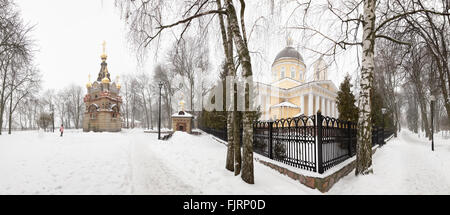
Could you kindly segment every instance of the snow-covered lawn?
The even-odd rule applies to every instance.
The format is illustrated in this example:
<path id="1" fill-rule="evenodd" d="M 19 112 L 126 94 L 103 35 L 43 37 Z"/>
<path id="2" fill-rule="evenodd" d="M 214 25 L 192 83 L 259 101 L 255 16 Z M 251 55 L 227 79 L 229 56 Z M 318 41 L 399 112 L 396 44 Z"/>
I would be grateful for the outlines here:
<path id="1" fill-rule="evenodd" d="M 398 138 L 392 140 L 386 145 L 378 149 L 373 158 L 373 166 L 374 174 L 369 176 L 355 177 L 354 172 L 339 181 L 329 192 L 329 194 L 433 194 L 450 194 L 450 139 L 444 138 L 440 135 L 435 135 L 435 151 L 431 151 L 431 141 L 423 137 L 419 138 L 417 134 L 405 130 L 400 133 Z"/>
<path id="2" fill-rule="evenodd" d="M 0 135 L 0 194 L 320 194 L 318 190 L 313 190 L 267 167 L 255 162 L 255 185 L 248 185 L 232 173 L 225 170 L 226 147 L 206 134 L 198 136 L 194 136 L 178 132 L 168 141 L 157 141 L 157 134 L 145 133 L 141 130 L 127 130 L 120 133 L 83 133 L 79 131 L 67 131 L 62 139 L 57 133 L 44 133 L 35 131 L 17 132 L 12 135 Z M 352 174 L 340 180 L 328 194 L 450 194 L 450 140 L 437 137 L 435 152 L 431 152 L 429 141 L 417 138 L 414 134 L 404 130 L 399 136 L 377 151 L 374 157 L 374 175 L 357 177 Z"/>

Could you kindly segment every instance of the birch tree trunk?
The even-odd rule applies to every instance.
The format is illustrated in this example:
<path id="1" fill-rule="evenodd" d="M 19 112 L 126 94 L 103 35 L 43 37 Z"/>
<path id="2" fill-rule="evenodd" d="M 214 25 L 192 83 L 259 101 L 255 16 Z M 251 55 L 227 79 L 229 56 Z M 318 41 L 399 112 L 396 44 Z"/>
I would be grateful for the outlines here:
<path id="1" fill-rule="evenodd" d="M 241 153 L 240 138 L 240 128 L 237 116 L 238 111 L 237 110 L 237 86 L 233 83 L 232 90 L 234 94 L 233 97 L 233 105 L 234 107 L 232 117 L 233 137 L 234 137 L 233 142 L 234 140 L 234 146 L 235 166 L 235 176 L 239 175 L 241 173 L 242 159 Z M 236 74 L 234 71 L 234 76 L 235 78 Z"/>
<path id="2" fill-rule="evenodd" d="M 242 73 L 245 78 L 252 76 L 252 71 L 251 60 L 248 48 L 243 36 L 239 27 L 239 24 L 234 5 L 232 0 L 227 0 L 227 8 L 229 19 L 229 24 L 231 28 L 233 35 L 233 40 L 237 50 L 240 63 L 241 63 Z M 253 114 L 248 111 L 244 111 L 243 116 L 243 150 L 242 169 L 241 178 L 246 182 L 250 184 L 254 184 L 253 157 L 253 128 L 252 124 L 253 120 Z M 245 85 L 245 107 L 248 108 L 254 106 L 250 103 L 253 101 L 249 98 L 249 85 Z"/>
<path id="3" fill-rule="evenodd" d="M 234 162 L 235 168 L 234 166 L 235 177 L 241 173 L 242 161 L 240 141 L 240 128 L 237 115 L 238 115 L 237 102 L 238 94 L 236 85 L 233 81 L 233 85 L 230 88 L 230 95 L 232 95 L 233 108 L 232 119 L 233 136 L 234 154 Z M 236 80 L 237 75 L 233 58 L 234 49 L 233 42 L 233 32 L 230 24 L 228 24 L 228 53 L 227 57 L 229 62 L 228 66 L 231 72 L 231 76 Z M 230 20 L 228 16 L 228 23 L 230 23 Z"/>
<path id="4" fill-rule="evenodd" d="M 235 171 L 234 166 L 234 161 L 235 157 L 234 152 L 234 128 L 236 112 L 232 109 L 226 106 L 227 116 L 227 139 L 228 143 L 227 148 L 226 169 L 230 171 Z M 230 76 L 235 76 L 233 61 L 232 56 L 232 52 L 228 49 L 230 49 L 229 44 L 231 39 L 227 33 L 227 32 L 222 14 L 218 14 L 221 32 L 222 40 L 228 72 L 227 75 Z M 217 8 L 219 11 L 222 7 L 221 0 L 216 0 Z M 230 89 L 230 95 L 235 95 L 232 92 L 233 87 L 228 85 L 226 89 Z M 232 98 L 226 98 L 227 100 Z M 231 57 L 230 54 L 231 53 Z"/>
<path id="5" fill-rule="evenodd" d="M 374 59 L 375 35 L 375 14 L 376 0 L 364 0 L 363 31 L 363 52 L 362 61 L 360 90 L 359 105 L 360 112 L 359 116 L 356 155 L 356 168 L 355 175 L 364 174 L 368 174 L 373 172 L 371 168 L 372 162 L 372 134 L 370 98 L 370 93 L 373 83 Z"/>

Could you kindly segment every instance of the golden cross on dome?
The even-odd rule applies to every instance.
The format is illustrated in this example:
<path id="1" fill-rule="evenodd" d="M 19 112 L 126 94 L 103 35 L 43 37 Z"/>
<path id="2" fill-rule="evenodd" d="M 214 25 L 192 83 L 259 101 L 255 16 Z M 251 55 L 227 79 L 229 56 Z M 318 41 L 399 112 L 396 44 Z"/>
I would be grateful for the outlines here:
<path id="1" fill-rule="evenodd" d="M 91 75 L 89 73 L 88 77 L 90 83 L 90 81 Z"/>
<path id="2" fill-rule="evenodd" d="M 287 46 L 291 47 L 293 45 L 293 41 L 290 35 L 287 39 Z"/>
<path id="3" fill-rule="evenodd" d="M 106 52 L 106 41 L 103 41 L 102 45 L 103 47 L 103 54 L 107 53 Z"/>
<path id="4" fill-rule="evenodd" d="M 119 81 L 119 76 L 116 76 L 117 84 Z"/>
<path id="5" fill-rule="evenodd" d="M 181 111 L 184 111 L 184 104 L 185 104 L 184 100 L 181 100 L 179 103 L 181 107 Z"/>

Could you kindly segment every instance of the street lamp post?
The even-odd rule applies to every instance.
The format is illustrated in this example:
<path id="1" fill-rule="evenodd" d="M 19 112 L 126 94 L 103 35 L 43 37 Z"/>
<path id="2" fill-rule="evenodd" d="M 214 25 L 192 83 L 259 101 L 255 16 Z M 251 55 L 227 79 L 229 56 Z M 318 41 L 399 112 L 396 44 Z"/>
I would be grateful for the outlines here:
<path id="1" fill-rule="evenodd" d="M 383 142 L 383 146 L 385 143 L 385 115 L 387 111 L 387 110 L 386 108 L 382 108 L 381 110 L 382 112 L 382 116 L 383 114 L 382 119 L 382 124 L 383 124 L 382 128 L 383 130 L 382 134 Z"/>
<path id="2" fill-rule="evenodd" d="M 434 151 L 434 106 L 436 99 L 436 98 L 433 94 L 430 98 L 431 102 L 431 108 L 430 106 L 431 112 L 431 133 L 432 147 L 432 151 Z"/>
<path id="3" fill-rule="evenodd" d="M 163 83 L 161 80 L 158 85 L 159 87 L 159 110 L 158 125 L 158 138 L 160 141 L 161 137 L 161 91 L 163 84 Z"/>

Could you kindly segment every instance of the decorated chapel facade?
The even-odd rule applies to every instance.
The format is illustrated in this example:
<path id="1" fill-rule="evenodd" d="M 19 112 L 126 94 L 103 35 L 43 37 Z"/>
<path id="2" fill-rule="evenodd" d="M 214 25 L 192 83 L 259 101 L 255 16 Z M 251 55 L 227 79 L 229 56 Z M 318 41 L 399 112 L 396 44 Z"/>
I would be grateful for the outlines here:
<path id="1" fill-rule="evenodd" d="M 106 61 L 107 57 L 105 50 L 106 43 L 104 41 L 103 46 L 103 53 L 101 56 L 102 61 L 100 71 L 98 74 L 97 80 L 91 83 L 89 74 L 89 81 L 86 86 L 87 88 L 87 94 L 84 98 L 84 102 L 86 107 L 83 122 L 83 131 L 88 132 L 92 131 L 97 132 L 120 132 L 122 123 L 120 107 L 122 103 L 122 97 L 119 95 L 121 86 L 118 82 L 118 76 L 115 82 L 112 82 Z"/>
<path id="2" fill-rule="evenodd" d="M 276 120 L 297 117 L 303 115 L 309 116 L 315 114 L 320 110 L 323 115 L 337 118 L 339 114 L 337 109 L 336 100 L 338 90 L 336 86 L 332 81 L 328 79 L 328 70 L 325 61 L 321 58 L 313 64 L 313 80 L 307 81 L 306 66 L 300 53 L 288 43 L 287 47 L 282 50 L 276 57 L 272 65 L 271 72 L 272 80 L 271 84 L 257 83 L 257 102 L 261 107 L 261 120 Z"/>

